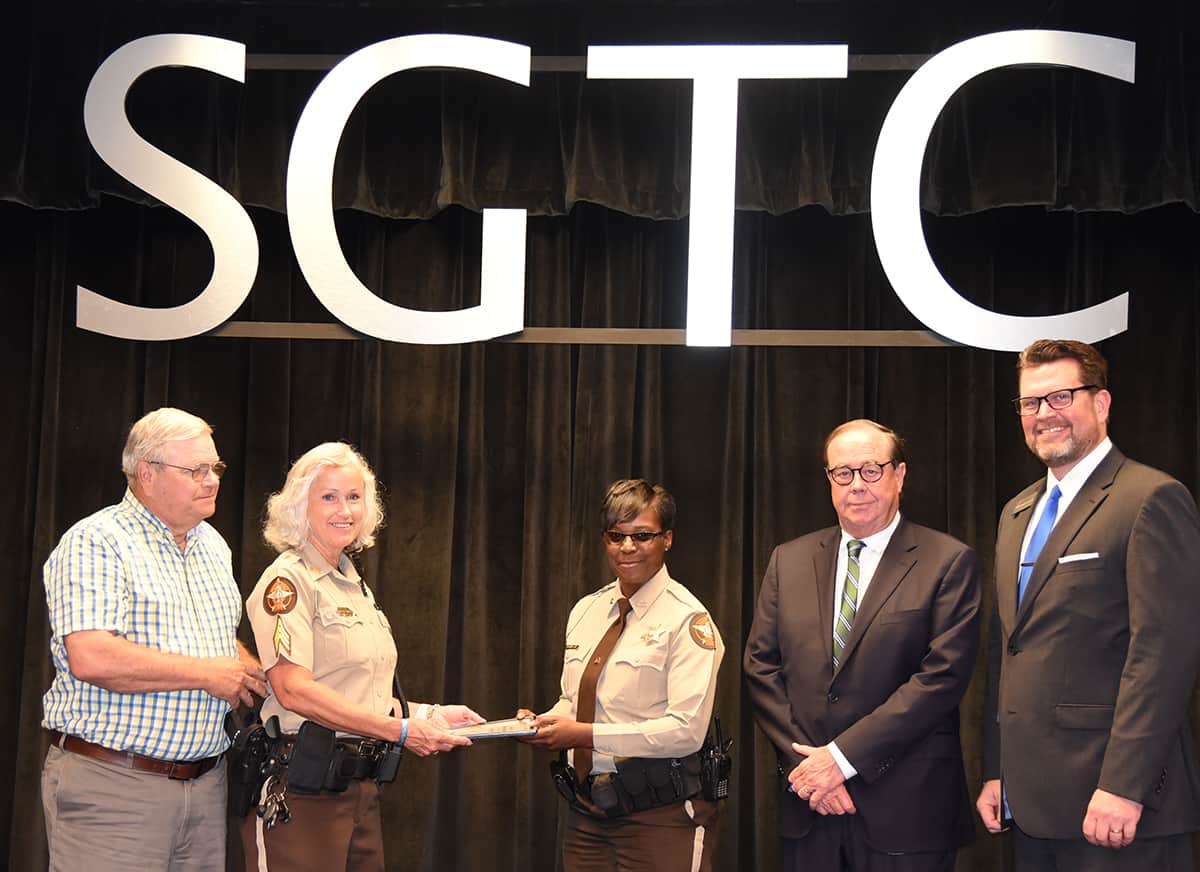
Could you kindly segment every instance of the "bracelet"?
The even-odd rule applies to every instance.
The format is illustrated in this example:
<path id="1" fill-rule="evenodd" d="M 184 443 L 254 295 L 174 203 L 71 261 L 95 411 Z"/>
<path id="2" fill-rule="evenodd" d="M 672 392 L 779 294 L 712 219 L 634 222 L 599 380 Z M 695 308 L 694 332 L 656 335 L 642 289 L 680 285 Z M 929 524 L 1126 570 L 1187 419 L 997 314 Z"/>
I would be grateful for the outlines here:
<path id="1" fill-rule="evenodd" d="M 422 703 L 418 708 L 415 717 L 421 720 L 426 720 L 431 716 L 430 705 L 426 703 Z"/>
<path id="2" fill-rule="evenodd" d="M 409 728 L 408 719 L 401 719 L 402 725 L 401 733 L 398 745 L 401 747 L 405 746 Z"/>

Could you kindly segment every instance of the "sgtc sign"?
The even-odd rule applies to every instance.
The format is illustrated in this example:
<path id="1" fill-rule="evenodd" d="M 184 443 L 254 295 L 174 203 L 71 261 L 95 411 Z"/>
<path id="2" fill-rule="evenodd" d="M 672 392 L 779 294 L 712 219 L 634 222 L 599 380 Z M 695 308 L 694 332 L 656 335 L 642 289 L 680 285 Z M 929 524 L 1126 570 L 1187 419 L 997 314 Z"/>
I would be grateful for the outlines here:
<path id="1" fill-rule="evenodd" d="M 335 232 L 332 204 L 333 167 L 339 142 L 352 111 L 374 84 L 395 73 L 429 67 L 470 70 L 528 88 L 531 56 L 528 46 L 471 35 L 413 35 L 386 40 L 365 47 L 340 61 L 315 88 L 298 121 L 287 166 L 286 195 L 289 229 L 296 260 L 315 295 L 342 323 L 361 333 L 394 342 L 447 344 L 491 339 L 523 331 L 526 215 L 524 209 L 483 209 L 480 304 L 447 313 L 416 310 L 387 303 L 361 283 L 346 261 Z M 994 350 L 1019 350 L 1036 338 L 1052 335 L 1094 342 L 1127 330 L 1127 293 L 1085 310 L 1044 317 L 1006 316 L 970 303 L 948 284 L 931 257 L 922 230 L 919 203 L 920 172 L 929 135 L 946 102 L 967 81 L 987 71 L 1007 66 L 1047 65 L 1077 68 L 1133 83 L 1135 44 L 1124 40 L 1071 32 L 1026 30 L 996 33 L 970 39 L 942 51 L 923 64 L 899 92 L 881 127 L 871 177 L 871 220 L 881 263 L 897 296 L 926 327 L 954 342 Z M 208 285 L 189 303 L 165 310 L 126 305 L 81 286 L 77 288 L 77 326 L 130 340 L 171 340 L 202 334 L 226 322 L 249 294 L 259 265 L 258 239 L 244 207 L 219 185 L 140 138 L 123 109 L 129 88 L 145 71 L 166 66 L 196 67 L 244 83 L 245 45 L 202 35 L 168 34 L 139 38 L 117 49 L 96 71 L 84 100 L 86 133 L 99 156 L 124 178 L 191 219 L 205 232 L 214 250 L 214 270 Z M 699 346 L 731 345 L 734 190 L 738 85 L 742 79 L 843 78 L 847 75 L 847 45 L 706 45 L 702 46 L 591 46 L 586 60 L 589 79 L 689 79 L 693 87 L 686 343 Z"/>

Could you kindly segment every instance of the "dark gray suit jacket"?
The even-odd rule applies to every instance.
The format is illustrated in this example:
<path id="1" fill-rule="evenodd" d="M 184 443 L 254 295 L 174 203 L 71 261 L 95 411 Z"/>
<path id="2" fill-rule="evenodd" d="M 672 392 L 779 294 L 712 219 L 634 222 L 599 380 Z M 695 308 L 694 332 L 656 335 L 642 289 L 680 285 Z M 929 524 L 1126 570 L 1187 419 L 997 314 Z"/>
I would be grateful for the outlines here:
<path id="1" fill-rule="evenodd" d="M 1146 804 L 1138 828 L 1138 837 L 1186 832 L 1200 828 L 1200 777 L 1188 721 L 1188 708 L 1200 653 L 1200 520 L 1194 500 L 1185 487 L 1162 472 L 1127 459 L 1114 447 L 1099 465 L 1056 524 L 1035 565 L 1019 610 L 1015 600 L 1021 545 L 1033 509 L 1045 488 L 1045 478 L 1029 487 L 1007 504 L 1000 516 L 996 553 L 997 605 L 989 635 L 989 683 L 984 722 L 984 779 L 1002 778 L 1016 823 L 1028 834 L 1041 838 L 1078 839 L 1091 795 L 1097 787 Z"/>
<path id="2" fill-rule="evenodd" d="M 847 783 L 871 847 L 882 852 L 952 850 L 973 839 L 972 811 L 965 780 L 959 736 L 958 706 L 972 674 L 979 642 L 980 570 L 975 552 L 950 536 L 901 520 L 862 599 L 838 671 L 832 668 L 833 603 L 840 530 L 833 526 L 776 547 L 762 584 L 744 658 L 744 671 L 758 724 L 775 747 L 779 766 L 786 773 L 802 759 L 791 750 L 791 742 L 820 746 L 834 740 L 859 774 Z M 778 800 L 780 836 L 797 839 L 806 835 L 818 815 L 792 793 L 782 793 Z"/>

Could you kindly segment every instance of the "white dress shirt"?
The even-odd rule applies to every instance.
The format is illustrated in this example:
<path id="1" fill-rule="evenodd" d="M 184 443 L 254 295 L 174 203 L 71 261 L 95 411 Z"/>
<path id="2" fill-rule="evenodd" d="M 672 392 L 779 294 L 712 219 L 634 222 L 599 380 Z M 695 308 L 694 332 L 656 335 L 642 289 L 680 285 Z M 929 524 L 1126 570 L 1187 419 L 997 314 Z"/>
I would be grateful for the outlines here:
<path id="1" fill-rule="evenodd" d="M 860 606 L 881 559 L 900 521 L 900 515 L 898 511 L 889 524 L 883 529 L 861 540 L 865 544 L 858 557 L 859 570 L 856 609 Z M 855 538 L 842 529 L 835 573 L 834 610 L 834 622 L 830 629 L 831 635 L 838 621 L 849 559 L 847 543 Z M 857 770 L 837 747 L 836 742 L 831 741 L 828 747 L 844 776 L 847 780 L 857 774 Z"/>
<path id="2" fill-rule="evenodd" d="M 1043 512 L 1050 493 L 1055 486 L 1059 487 L 1060 493 L 1055 524 L 1062 518 L 1070 504 L 1085 483 L 1112 448 L 1112 441 L 1106 437 L 1074 466 L 1060 482 L 1048 468 L 1046 488 L 1035 506 L 1026 529 L 1020 552 L 1022 562 L 1030 541 Z M 1018 563 L 1018 578 L 1020 573 L 1020 563 Z"/>

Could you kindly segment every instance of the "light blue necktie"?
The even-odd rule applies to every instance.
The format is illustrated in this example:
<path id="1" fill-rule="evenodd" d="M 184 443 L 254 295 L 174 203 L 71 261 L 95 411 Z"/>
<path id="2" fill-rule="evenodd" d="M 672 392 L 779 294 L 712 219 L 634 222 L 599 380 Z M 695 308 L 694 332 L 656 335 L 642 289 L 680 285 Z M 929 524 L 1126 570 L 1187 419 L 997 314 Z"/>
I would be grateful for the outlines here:
<path id="1" fill-rule="evenodd" d="M 1057 484 L 1051 491 L 1043 510 L 1042 514 L 1030 540 L 1020 567 L 1017 596 L 1017 603 L 1019 607 L 1029 581 L 1034 566 L 1051 532 L 1057 517 L 1059 499 L 1062 494 Z"/>

